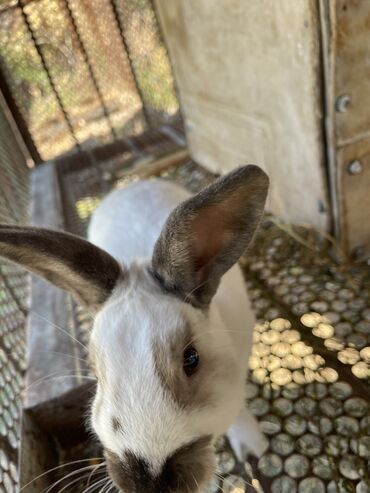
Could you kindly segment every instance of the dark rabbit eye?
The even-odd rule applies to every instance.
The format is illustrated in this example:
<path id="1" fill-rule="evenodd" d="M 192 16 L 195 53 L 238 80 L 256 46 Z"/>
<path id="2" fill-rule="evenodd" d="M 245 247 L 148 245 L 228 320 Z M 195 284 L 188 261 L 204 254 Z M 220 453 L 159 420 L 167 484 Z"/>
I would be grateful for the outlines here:
<path id="1" fill-rule="evenodd" d="M 198 366 L 199 362 L 199 355 L 195 348 L 191 347 L 189 347 L 185 349 L 184 354 L 184 360 L 183 364 L 184 372 L 185 372 L 187 376 L 191 376 L 196 370 Z"/>

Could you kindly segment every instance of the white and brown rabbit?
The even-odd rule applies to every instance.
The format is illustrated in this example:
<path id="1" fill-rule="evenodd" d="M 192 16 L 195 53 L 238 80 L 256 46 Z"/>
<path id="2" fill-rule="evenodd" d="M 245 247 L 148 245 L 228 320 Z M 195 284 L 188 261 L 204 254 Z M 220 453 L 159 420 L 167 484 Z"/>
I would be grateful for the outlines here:
<path id="1" fill-rule="evenodd" d="M 259 167 L 251 165 L 234 170 L 194 196 L 174 184 L 159 180 L 138 182 L 108 195 L 93 215 L 89 230 L 89 241 L 61 232 L 28 227 L 0 226 L 0 254 L 67 290 L 96 313 L 90 344 L 90 357 L 97 379 L 97 390 L 91 411 L 91 423 L 104 448 L 109 473 L 115 485 L 124 493 L 186 493 L 203 491 L 214 471 L 213 440 L 226 431 L 239 459 L 244 459 L 248 450 L 257 455 L 263 453 L 266 443 L 254 419 L 245 408 L 245 384 L 254 320 L 240 269 L 236 264 L 250 242 L 262 216 L 268 188 L 268 177 Z"/>

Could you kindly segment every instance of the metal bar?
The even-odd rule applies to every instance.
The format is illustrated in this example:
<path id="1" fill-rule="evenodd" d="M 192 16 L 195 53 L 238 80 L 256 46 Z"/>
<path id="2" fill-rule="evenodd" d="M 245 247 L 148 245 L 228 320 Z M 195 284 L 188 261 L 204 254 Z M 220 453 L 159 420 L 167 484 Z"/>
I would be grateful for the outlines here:
<path id="1" fill-rule="evenodd" d="M 180 102 L 180 95 L 175 76 L 175 72 L 173 66 L 172 60 L 169 51 L 160 20 L 159 21 L 159 16 L 156 4 L 154 0 L 149 0 L 152 9 L 154 14 L 156 28 L 158 33 L 159 39 L 165 50 L 169 64 L 171 72 L 173 88 L 179 107 L 179 113 L 182 123 L 184 119 Z"/>
<path id="2" fill-rule="evenodd" d="M 35 164 L 42 162 L 42 159 L 34 142 L 32 136 L 29 131 L 27 124 L 24 119 L 22 114 L 19 109 L 8 83 L 1 62 L 0 65 L 0 91 L 3 95 L 9 109 L 14 119 L 21 134 L 25 144 Z"/>
<path id="3" fill-rule="evenodd" d="M 172 127 L 167 125 L 165 125 L 161 127 L 160 126 L 159 131 L 167 137 L 169 137 L 172 141 L 178 145 L 186 147 L 186 141 L 185 137 L 178 132 Z"/>
<path id="4" fill-rule="evenodd" d="M 53 78 L 50 72 L 41 48 L 37 40 L 36 36 L 29 20 L 28 16 L 24 10 L 26 4 L 25 0 L 18 0 L 18 4 L 21 11 L 22 16 L 33 42 L 35 48 L 38 54 L 43 68 L 47 76 L 48 81 L 56 99 L 60 109 L 63 115 L 71 135 L 78 149 L 80 149 L 80 145 L 78 140 L 75 134 L 74 129 L 67 112 L 62 101 L 55 83 Z"/>
<path id="5" fill-rule="evenodd" d="M 319 42 L 321 61 L 321 79 L 322 85 L 321 89 L 323 110 L 324 112 L 322 120 L 322 133 L 324 141 L 324 150 L 326 161 L 325 174 L 326 176 L 328 200 L 331 205 L 331 230 L 337 239 L 341 237 L 341 206 L 339 198 L 339 193 L 338 168 L 336 150 L 335 118 L 334 109 L 335 105 L 334 100 L 335 60 L 336 56 L 333 40 L 333 7 L 323 0 L 317 0 L 317 7 L 319 22 Z"/>
<path id="6" fill-rule="evenodd" d="M 132 138 L 128 137 L 127 136 L 124 140 L 127 144 L 127 145 L 135 155 L 141 157 L 145 156 L 146 153 L 140 147 L 136 145 Z"/>
<path id="7" fill-rule="evenodd" d="M 139 96 L 141 101 L 142 105 L 143 112 L 146 123 L 149 127 L 151 126 L 150 121 L 150 116 L 147 109 L 145 104 L 144 95 L 141 89 L 134 64 L 127 41 L 125 35 L 123 23 L 121 19 L 117 5 L 116 0 L 112 0 L 110 2 L 115 20 L 118 28 L 123 45 L 127 55 L 130 66 L 133 79 Z"/>
<path id="8" fill-rule="evenodd" d="M 64 0 L 64 4 L 69 17 L 70 21 L 79 44 L 80 49 L 89 72 L 90 77 L 94 86 L 95 91 L 98 97 L 100 104 L 102 108 L 113 139 L 119 138 L 115 129 L 111 120 L 107 106 L 106 106 L 102 92 L 100 89 L 98 81 L 96 77 L 91 63 L 90 58 L 83 42 L 77 22 L 75 16 L 71 7 L 68 0 Z"/>

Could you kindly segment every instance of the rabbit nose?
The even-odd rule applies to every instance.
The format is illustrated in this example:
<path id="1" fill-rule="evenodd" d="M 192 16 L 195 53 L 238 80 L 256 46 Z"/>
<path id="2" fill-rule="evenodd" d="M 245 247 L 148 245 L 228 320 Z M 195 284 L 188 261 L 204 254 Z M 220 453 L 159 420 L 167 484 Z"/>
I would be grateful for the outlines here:
<path id="1" fill-rule="evenodd" d="M 124 452 L 121 457 L 109 451 L 106 451 L 107 470 L 114 484 L 119 490 L 122 493 L 169 493 L 169 490 L 163 490 L 158 488 L 158 475 L 153 474 L 153 471 L 150 466 L 149 462 L 133 453 L 129 451 Z"/>
<path id="2" fill-rule="evenodd" d="M 175 450 L 164 462 L 160 471 L 147 460 L 129 451 L 125 451 L 120 457 L 106 450 L 107 470 L 114 484 L 124 493 L 186 493 L 197 491 L 207 483 L 214 469 L 214 453 L 211 446 L 212 436 L 204 436 Z"/>

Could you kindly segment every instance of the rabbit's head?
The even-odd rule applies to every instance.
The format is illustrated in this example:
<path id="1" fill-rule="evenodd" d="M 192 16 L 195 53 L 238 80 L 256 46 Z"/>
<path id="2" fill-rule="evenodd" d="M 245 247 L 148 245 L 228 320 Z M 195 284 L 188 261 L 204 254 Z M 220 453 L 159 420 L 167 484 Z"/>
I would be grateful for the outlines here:
<path id="1" fill-rule="evenodd" d="M 0 255 L 16 262 L 73 294 L 75 298 L 96 312 L 90 343 L 90 360 L 97 379 L 97 389 L 91 412 L 91 425 L 104 446 L 109 474 L 116 486 L 125 493 L 182 493 L 202 491 L 213 472 L 213 439 L 226 430 L 240 410 L 244 396 L 245 362 L 238 361 L 238 351 L 212 299 L 217 290 L 221 278 L 238 260 L 251 240 L 262 215 L 268 187 L 268 177 L 257 166 L 246 166 L 224 176 L 196 195 L 178 206 L 170 215 L 158 239 L 151 259 L 125 266 L 120 264 L 108 254 L 85 240 L 66 233 L 34 228 L 0 226 Z"/>

